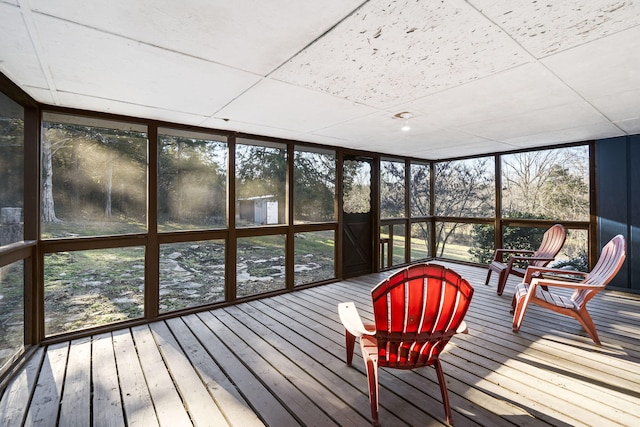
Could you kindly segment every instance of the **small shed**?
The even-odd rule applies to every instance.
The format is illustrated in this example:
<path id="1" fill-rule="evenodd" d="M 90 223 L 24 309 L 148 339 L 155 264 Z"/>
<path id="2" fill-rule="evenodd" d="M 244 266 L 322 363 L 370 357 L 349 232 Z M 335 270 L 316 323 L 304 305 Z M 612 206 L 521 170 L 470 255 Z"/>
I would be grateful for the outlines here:
<path id="1" fill-rule="evenodd" d="M 238 199 L 239 204 L 238 211 L 239 219 L 249 222 L 262 225 L 267 224 L 278 224 L 278 201 L 274 195 L 265 195 Z"/>

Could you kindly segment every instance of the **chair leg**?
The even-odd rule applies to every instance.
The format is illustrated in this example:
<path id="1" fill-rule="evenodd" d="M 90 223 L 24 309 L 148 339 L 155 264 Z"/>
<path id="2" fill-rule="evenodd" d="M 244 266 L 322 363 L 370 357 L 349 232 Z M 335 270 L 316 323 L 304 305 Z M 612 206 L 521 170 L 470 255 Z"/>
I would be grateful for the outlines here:
<path id="1" fill-rule="evenodd" d="M 443 403 L 445 411 L 446 420 L 449 425 L 453 425 L 452 416 L 445 377 L 442 368 L 439 358 L 435 360 L 434 366 L 436 371 L 439 384 L 441 392 Z"/>
<path id="2" fill-rule="evenodd" d="M 596 345 L 601 346 L 601 342 L 599 340 L 597 331 L 594 323 L 591 317 L 587 311 L 585 306 L 581 309 L 573 312 L 574 316 L 581 324 L 590 337 Z"/>
<path id="3" fill-rule="evenodd" d="M 487 287 L 489 284 L 490 278 L 492 273 L 492 269 L 490 268 L 488 268 L 488 272 L 486 277 L 485 284 Z"/>
<path id="4" fill-rule="evenodd" d="M 518 332 L 520 328 L 526 311 L 529 303 L 530 297 L 530 293 L 528 292 L 523 295 L 519 295 L 515 294 L 512 302 L 513 312 L 514 313 L 513 317 L 512 328 L 513 332 Z"/>
<path id="5" fill-rule="evenodd" d="M 377 362 L 370 358 L 366 356 L 365 362 L 367 371 L 367 375 L 369 391 L 369 396 L 372 419 L 373 426 L 379 426 L 378 381 L 378 369 Z"/>
<path id="6" fill-rule="evenodd" d="M 508 279 L 509 271 L 506 269 L 504 269 L 499 272 L 497 288 L 497 295 L 501 296 L 503 292 L 506 285 L 507 277 Z"/>
<path id="7" fill-rule="evenodd" d="M 348 366 L 351 366 L 354 352 L 354 349 L 356 337 L 347 330 L 345 330 L 346 352 L 346 362 Z"/>

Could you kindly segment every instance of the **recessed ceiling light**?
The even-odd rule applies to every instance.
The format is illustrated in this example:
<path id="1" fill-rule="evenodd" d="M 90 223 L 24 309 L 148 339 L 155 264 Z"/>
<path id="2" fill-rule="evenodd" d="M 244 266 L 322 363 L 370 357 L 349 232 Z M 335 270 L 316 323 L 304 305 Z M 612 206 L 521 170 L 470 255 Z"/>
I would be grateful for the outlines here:
<path id="1" fill-rule="evenodd" d="M 404 112 L 400 112 L 394 115 L 394 118 L 402 119 L 407 120 L 413 117 L 413 114 L 409 112 L 405 111 Z"/>
<path id="2" fill-rule="evenodd" d="M 402 131 L 406 132 L 410 131 L 411 128 L 409 124 L 409 120 L 413 115 L 412 113 L 405 111 L 404 112 L 400 112 L 394 115 L 394 118 L 400 119 L 404 120 L 404 124 L 401 128 Z"/>

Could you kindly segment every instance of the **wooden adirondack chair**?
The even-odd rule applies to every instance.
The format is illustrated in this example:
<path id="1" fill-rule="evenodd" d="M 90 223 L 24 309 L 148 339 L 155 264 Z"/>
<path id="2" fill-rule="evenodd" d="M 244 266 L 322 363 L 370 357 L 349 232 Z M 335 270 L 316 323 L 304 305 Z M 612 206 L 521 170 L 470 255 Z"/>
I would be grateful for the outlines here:
<path id="1" fill-rule="evenodd" d="M 502 295 L 509 274 L 513 274 L 519 277 L 524 277 L 526 269 L 517 267 L 513 264 L 519 261 L 525 261 L 530 266 L 538 266 L 543 267 L 553 260 L 561 249 L 564 244 L 566 237 L 566 233 L 564 227 L 559 224 L 555 224 L 544 233 L 542 242 L 537 251 L 512 249 L 496 249 L 493 260 L 489 266 L 485 284 L 488 285 L 493 270 L 499 274 L 497 289 L 497 294 Z M 504 257 L 507 253 L 512 255 L 506 263 Z"/>
<path id="2" fill-rule="evenodd" d="M 471 285 L 456 272 L 436 264 L 415 264 L 399 271 L 380 283 L 371 291 L 375 323 L 364 325 L 353 302 L 339 304 L 339 316 L 346 329 L 346 352 L 347 364 L 351 367 L 356 337 L 360 338 L 361 351 L 367 370 L 370 402 L 373 424 L 379 426 L 378 407 L 378 367 L 405 369 L 433 366 L 436 370 L 444 405 L 447 422 L 451 424 L 451 413 L 446 384 L 439 357 L 440 353 L 454 334 L 467 332 L 466 324 L 463 319 L 469 306 L 474 290 Z"/>
<path id="3" fill-rule="evenodd" d="M 587 303 L 613 279 L 620 269 L 626 257 L 626 249 L 625 238 L 621 235 L 617 235 L 605 245 L 597 263 L 591 272 L 587 273 L 540 267 L 528 267 L 524 281 L 516 287 L 512 303 L 513 311 L 513 331 L 518 332 L 529 304 L 533 303 L 561 314 L 573 317 L 578 320 L 595 343 L 601 346 L 596 328 L 590 315 L 587 310 Z M 547 289 L 553 287 L 567 288 L 575 290 L 570 298 L 552 293 Z M 584 278 L 579 282 L 562 280 L 548 277 L 552 275 L 578 275 Z"/>

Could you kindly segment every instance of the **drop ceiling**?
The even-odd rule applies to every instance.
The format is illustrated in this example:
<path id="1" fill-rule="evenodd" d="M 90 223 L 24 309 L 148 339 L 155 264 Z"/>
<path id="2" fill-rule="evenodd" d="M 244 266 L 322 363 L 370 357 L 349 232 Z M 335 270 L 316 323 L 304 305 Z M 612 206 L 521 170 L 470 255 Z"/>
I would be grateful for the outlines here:
<path id="1" fill-rule="evenodd" d="M 437 159 L 497 152 L 640 133 L 640 1 L 613 1 L 369 0 L 273 0 L 269 1 L 167 0 L 0 0 L 0 71 L 40 103 L 91 110 L 412 157 Z M 405 121 L 394 116 L 401 112 L 411 112 L 410 131 L 401 131 Z"/>

